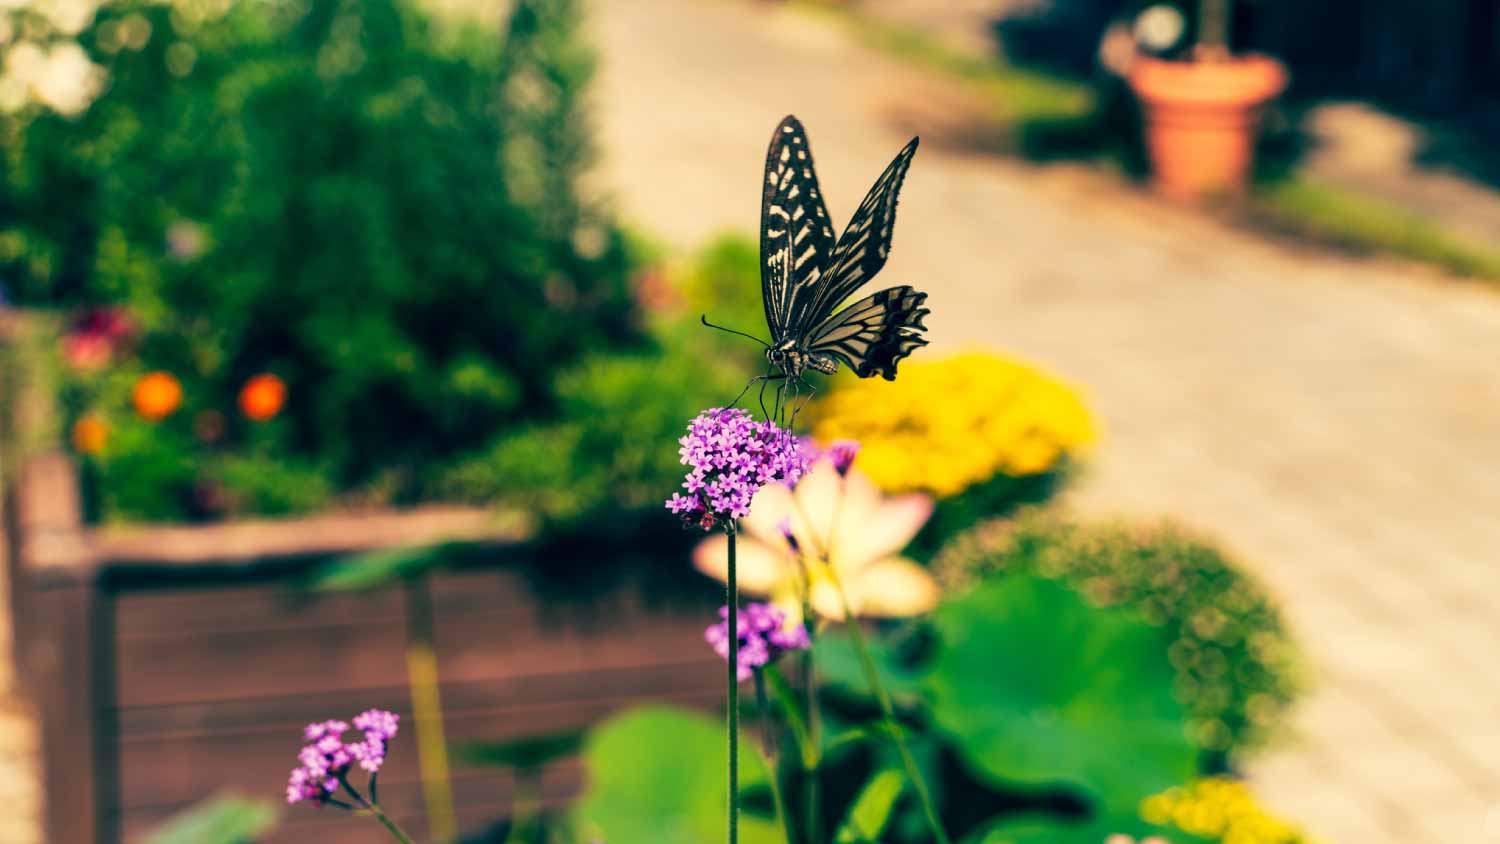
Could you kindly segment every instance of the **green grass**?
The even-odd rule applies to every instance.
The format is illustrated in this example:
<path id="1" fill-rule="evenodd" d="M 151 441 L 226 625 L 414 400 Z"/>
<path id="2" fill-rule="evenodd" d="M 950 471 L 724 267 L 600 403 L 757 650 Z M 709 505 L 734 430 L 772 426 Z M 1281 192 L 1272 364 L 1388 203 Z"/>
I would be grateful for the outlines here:
<path id="1" fill-rule="evenodd" d="M 883 20 L 843 5 L 805 2 L 798 5 L 806 11 L 836 19 L 861 43 L 913 66 L 960 79 L 968 83 L 996 108 L 996 117 L 1022 135 L 1028 127 L 1091 122 L 1096 111 L 1095 95 L 1091 87 L 1076 80 L 1010 65 L 996 57 L 976 55 L 947 45 L 925 32 Z"/>
<path id="2" fill-rule="evenodd" d="M 1318 243 L 1365 254 L 1387 254 L 1431 264 L 1456 275 L 1500 281 L 1500 251 L 1436 224 L 1392 202 L 1293 175 L 1261 186 L 1251 196 L 1249 211 L 1251 220 L 1280 232 Z"/>

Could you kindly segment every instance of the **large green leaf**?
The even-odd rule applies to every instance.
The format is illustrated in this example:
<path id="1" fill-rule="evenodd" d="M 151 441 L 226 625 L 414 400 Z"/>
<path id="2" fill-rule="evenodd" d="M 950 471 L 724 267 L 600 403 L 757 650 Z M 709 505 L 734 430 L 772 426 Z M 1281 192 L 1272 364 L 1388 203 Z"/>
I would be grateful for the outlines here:
<path id="1" fill-rule="evenodd" d="M 266 834 L 279 820 L 279 810 L 270 802 L 233 795 L 224 795 L 210 798 L 172 817 L 146 838 L 147 844 L 249 844 Z"/>
<path id="2" fill-rule="evenodd" d="M 727 749 L 724 723 L 695 712 L 655 706 L 629 710 L 600 725 L 585 742 L 584 757 L 589 787 L 574 811 L 574 820 L 585 840 L 595 839 L 617 844 L 701 844 L 724 837 L 727 815 Z M 742 810 L 738 838 L 746 844 L 781 844 L 780 827 L 770 819 L 749 815 Z M 740 745 L 740 778 L 742 791 L 766 783 L 765 765 L 748 744 L 754 739 L 747 735 Z"/>
<path id="3" fill-rule="evenodd" d="M 1124 611 L 1089 606 L 1076 593 L 1054 582 L 1026 575 L 989 580 L 965 595 L 944 604 L 933 617 L 942 640 L 926 681 L 935 722 L 952 736 L 969 766 L 996 781 L 1037 785 L 1069 785 L 1085 792 L 1109 810 L 1131 812 L 1144 796 L 1190 779 L 1195 770 L 1196 749 L 1187 737 L 1184 709 L 1172 695 L 1173 677 L 1161 632 Z"/>

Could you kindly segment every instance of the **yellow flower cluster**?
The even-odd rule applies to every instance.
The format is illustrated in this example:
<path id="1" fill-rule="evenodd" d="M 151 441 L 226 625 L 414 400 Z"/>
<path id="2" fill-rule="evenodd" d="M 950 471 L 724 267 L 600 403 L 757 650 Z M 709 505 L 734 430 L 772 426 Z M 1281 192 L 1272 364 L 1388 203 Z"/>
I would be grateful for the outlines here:
<path id="1" fill-rule="evenodd" d="M 1072 388 L 1043 371 L 1016 360 L 982 352 L 971 352 L 932 362 L 905 362 L 895 382 L 869 379 L 841 387 L 815 405 L 813 433 L 820 442 L 849 437 L 862 443 L 858 466 L 887 492 L 927 491 L 941 498 L 952 496 L 1000 474 L 1019 477 L 1041 474 L 1056 468 L 1060 460 L 1092 443 L 1097 435 L 1092 418 Z"/>
<path id="2" fill-rule="evenodd" d="M 1306 840 L 1301 831 L 1267 812 L 1243 783 L 1214 776 L 1146 798 L 1141 805 L 1141 818 L 1149 823 L 1163 826 L 1170 825 L 1189 834 L 1223 844 L 1298 844 Z"/>

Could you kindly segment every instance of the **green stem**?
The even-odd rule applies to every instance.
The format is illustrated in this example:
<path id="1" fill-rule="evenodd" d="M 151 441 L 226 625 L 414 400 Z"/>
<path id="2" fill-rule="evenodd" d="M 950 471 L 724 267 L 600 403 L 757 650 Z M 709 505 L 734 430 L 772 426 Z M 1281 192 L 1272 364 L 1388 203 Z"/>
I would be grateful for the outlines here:
<path id="1" fill-rule="evenodd" d="M 528 766 L 516 767 L 514 774 L 515 786 L 512 808 L 512 821 L 508 839 L 527 844 L 537 844 L 540 840 L 541 794 L 541 772 L 539 768 Z"/>
<path id="2" fill-rule="evenodd" d="M 892 737 L 902 761 L 906 774 L 921 802 L 926 820 L 937 844 L 949 844 L 949 838 L 944 830 L 925 780 L 920 773 L 905 739 L 904 731 L 895 716 L 893 703 L 879 676 L 876 666 L 865 643 L 864 638 L 841 583 L 835 578 L 834 582 L 840 596 L 851 641 L 858 655 L 868 682 L 880 706 L 887 731 Z"/>
<path id="3" fill-rule="evenodd" d="M 455 836 L 454 814 L 439 684 L 438 664 L 434 647 L 433 615 L 426 577 L 415 577 L 404 582 L 408 621 L 408 675 L 418 749 L 418 758 L 427 816 L 428 833 L 435 842 L 450 842 Z"/>
<path id="4" fill-rule="evenodd" d="M 764 670 L 755 670 L 755 685 L 762 737 L 762 756 L 766 767 L 776 818 L 783 828 L 787 837 L 787 844 L 792 844 L 795 840 L 795 831 L 781 791 L 777 748 L 772 728 L 767 697 Z"/>
<path id="5" fill-rule="evenodd" d="M 378 805 L 374 804 L 369 804 L 369 810 L 373 815 L 391 834 L 396 840 L 402 844 L 414 844 L 411 838 L 392 820 L 388 817 Z"/>
<path id="6" fill-rule="evenodd" d="M 738 673 L 738 624 L 736 556 L 736 524 L 732 520 L 727 523 L 726 530 L 728 543 L 726 601 L 728 609 L 728 640 L 727 671 L 728 695 L 728 844 L 737 844 L 738 834 Z"/>
<path id="7" fill-rule="evenodd" d="M 818 844 L 821 838 L 819 817 L 820 813 L 819 774 L 821 751 L 821 720 L 819 710 L 816 675 L 814 665 L 813 649 L 810 645 L 802 657 L 803 681 L 806 700 L 807 725 L 806 746 L 803 752 L 803 777 L 804 827 L 807 844 Z M 809 627 L 809 637 L 811 642 L 811 628 L 816 626 L 809 601 L 804 605 L 804 623 Z"/>

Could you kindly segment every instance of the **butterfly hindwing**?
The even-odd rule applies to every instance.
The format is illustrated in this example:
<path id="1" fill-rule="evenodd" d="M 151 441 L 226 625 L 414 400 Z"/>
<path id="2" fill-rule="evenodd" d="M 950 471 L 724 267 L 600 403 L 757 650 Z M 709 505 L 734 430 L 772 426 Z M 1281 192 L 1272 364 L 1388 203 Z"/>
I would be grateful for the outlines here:
<path id="1" fill-rule="evenodd" d="M 921 320 L 930 312 L 924 305 L 927 295 L 909 286 L 901 286 L 878 291 L 848 306 L 811 329 L 806 339 L 809 353 L 830 355 L 844 362 L 861 378 L 877 374 L 894 381 L 897 363 L 917 348 L 928 344 L 919 332 L 926 330 Z"/>
<path id="2" fill-rule="evenodd" d="M 789 115 L 780 122 L 772 137 L 767 154 L 761 221 L 762 286 L 765 312 L 773 344 L 797 333 L 815 318 L 813 311 L 825 264 L 830 260 L 835 237 L 815 171 L 804 128 L 796 118 Z"/>
<path id="3" fill-rule="evenodd" d="M 895 157 L 876 181 L 859 206 L 834 247 L 824 271 L 809 321 L 818 323 L 843 301 L 871 279 L 884 267 L 890 251 L 899 192 L 920 140 L 914 137 Z"/>

